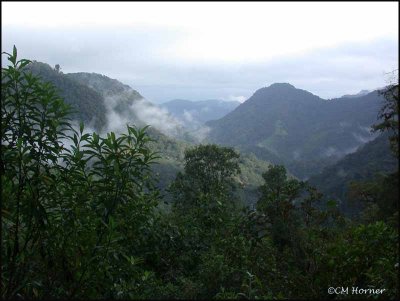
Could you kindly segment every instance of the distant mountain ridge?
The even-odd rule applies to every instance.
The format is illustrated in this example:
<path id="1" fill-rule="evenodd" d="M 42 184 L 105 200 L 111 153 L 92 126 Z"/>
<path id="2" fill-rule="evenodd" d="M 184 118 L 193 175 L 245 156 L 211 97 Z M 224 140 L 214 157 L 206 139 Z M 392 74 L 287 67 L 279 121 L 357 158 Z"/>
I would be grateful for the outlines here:
<path id="1" fill-rule="evenodd" d="M 367 90 L 361 90 L 361 91 L 355 94 L 346 94 L 340 97 L 343 98 L 350 98 L 363 96 L 373 91 Z"/>
<path id="2" fill-rule="evenodd" d="M 324 165 L 323 160 L 327 164 L 331 164 L 349 153 L 353 152 L 361 145 L 375 138 L 376 134 L 370 133 L 370 127 L 376 120 L 378 112 L 381 106 L 382 98 L 377 91 L 372 92 L 360 97 L 325 100 L 305 90 L 299 89 L 288 83 L 278 83 L 259 89 L 246 101 L 224 117 L 218 120 L 206 122 L 211 129 L 208 137 L 209 141 L 226 145 L 232 145 L 248 152 L 253 152 L 259 157 L 276 163 L 287 164 L 292 163 L 296 164 L 302 161 L 315 162 L 319 161 L 317 168 L 306 167 L 302 169 L 297 166 L 292 171 L 299 176 L 306 177 L 315 172 L 319 172 Z M 312 173 L 306 170 L 312 168 Z"/>
<path id="3" fill-rule="evenodd" d="M 241 102 L 233 101 L 226 101 L 214 99 L 198 101 L 193 101 L 180 99 L 176 99 L 160 104 L 160 106 L 167 109 L 172 115 L 183 123 L 186 128 L 191 129 L 195 129 L 203 124 L 208 121 L 217 119 L 221 118 L 230 112 L 238 106 Z"/>

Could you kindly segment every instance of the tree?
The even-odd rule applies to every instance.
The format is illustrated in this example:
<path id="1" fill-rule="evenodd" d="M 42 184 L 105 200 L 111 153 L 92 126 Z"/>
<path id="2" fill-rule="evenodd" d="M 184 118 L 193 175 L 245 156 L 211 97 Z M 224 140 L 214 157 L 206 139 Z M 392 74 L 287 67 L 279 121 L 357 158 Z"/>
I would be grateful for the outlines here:
<path id="1" fill-rule="evenodd" d="M 366 181 L 354 182 L 350 183 L 348 194 L 351 200 L 356 201 L 361 200 L 365 208 L 361 213 L 361 218 L 363 222 L 384 221 L 397 228 L 398 224 L 398 191 L 399 173 L 398 170 L 393 173 L 384 175 L 375 175 L 375 179 Z M 389 140 L 392 153 L 399 159 L 399 94 L 398 69 L 390 73 L 392 77 L 389 81 L 391 83 L 379 92 L 383 95 L 384 101 L 378 115 L 379 122 L 373 126 L 373 131 L 390 132 Z"/>
<path id="2" fill-rule="evenodd" d="M 39 250 L 44 248 L 42 237 L 49 223 L 48 207 L 53 205 L 47 197 L 54 196 L 55 188 L 53 180 L 58 170 L 57 161 L 62 150 L 61 139 L 65 138 L 65 131 L 69 129 L 67 116 L 70 110 L 57 95 L 54 88 L 41 82 L 35 77 L 23 70 L 29 64 L 29 60 L 17 60 L 17 50 L 14 46 L 12 55 L 7 53 L 11 65 L 6 68 L 2 68 L 1 135 L 1 150 L 2 204 L 1 208 L 2 258 L 2 297 L 14 297 L 27 287 L 26 279 L 32 277 L 32 269 L 37 257 L 46 257 Z M 33 288 L 29 288 L 31 294 Z"/>
<path id="3" fill-rule="evenodd" d="M 378 117 L 381 121 L 380 123 L 374 125 L 373 128 L 376 131 L 380 131 L 382 132 L 387 131 L 391 133 L 390 140 L 392 150 L 395 155 L 399 158 L 399 92 L 398 73 L 398 69 L 392 72 L 393 78 L 390 84 L 379 92 L 384 96 L 384 102 L 382 107 L 379 112 Z"/>
<path id="4" fill-rule="evenodd" d="M 321 268 L 319 272 L 316 276 L 320 286 L 319 296 L 326 294 L 326 287 L 334 283 L 339 283 L 344 287 L 373 288 L 377 289 L 381 288 L 385 288 L 384 293 L 379 298 L 393 300 L 398 299 L 399 295 L 398 261 L 399 257 L 398 248 L 398 230 L 388 226 L 383 222 L 376 222 L 365 225 L 353 225 L 341 232 L 338 236 L 327 242 L 326 255 L 318 258 L 318 264 Z M 376 295 L 370 293 L 363 295 L 367 298 L 376 298 Z"/>
<path id="5" fill-rule="evenodd" d="M 235 186 L 234 176 L 240 174 L 240 169 L 238 163 L 239 154 L 235 152 L 232 148 L 224 147 L 220 147 L 216 145 L 200 145 L 185 151 L 185 162 L 184 173 L 178 173 L 176 179 L 172 185 L 170 190 L 174 196 L 176 206 L 180 206 L 185 208 L 195 206 L 203 206 L 208 201 L 212 201 L 205 206 L 215 206 L 221 201 L 231 201 L 232 194 L 231 193 Z M 203 204 L 199 201 L 203 198 Z"/>
<path id="6" fill-rule="evenodd" d="M 294 225 L 298 223 L 296 214 L 294 201 L 299 198 L 305 184 L 302 182 L 295 179 L 288 179 L 287 176 L 285 167 L 280 165 L 275 166 L 270 166 L 266 172 L 262 175 L 265 182 L 260 188 L 261 196 L 257 203 L 257 210 L 266 214 L 272 225 L 272 233 L 274 240 L 280 248 L 291 243 L 291 237 L 293 233 Z"/>
<path id="7" fill-rule="evenodd" d="M 112 132 L 103 137 L 95 133 L 85 133 L 83 124 L 76 130 L 69 121 L 70 109 L 57 94 L 55 88 L 29 73 L 23 68 L 29 64 L 29 60 L 17 60 L 17 50 L 14 45 L 13 54 L 7 54 L 10 65 L 2 69 L 1 136 L 1 179 L 2 183 L 1 200 L 1 298 L 97 298 L 107 296 L 114 297 L 128 292 L 141 296 L 143 285 L 145 270 L 137 266 L 141 256 L 144 238 L 149 230 L 158 192 L 153 187 L 150 172 L 150 164 L 156 159 L 155 154 L 147 147 L 149 139 L 144 129 L 127 126 L 127 133 L 117 136 Z"/>
<path id="8" fill-rule="evenodd" d="M 274 218 L 279 216 L 284 222 L 288 220 L 291 211 L 294 207 L 294 200 L 300 196 L 301 191 L 305 186 L 304 182 L 299 181 L 295 179 L 287 179 L 286 170 L 284 166 L 278 165 L 276 166 L 270 166 L 268 170 L 262 175 L 265 182 L 260 188 L 261 196 L 257 204 L 257 209 L 266 213 L 272 218 Z"/>
<path id="9" fill-rule="evenodd" d="M 175 237 L 173 246 L 169 247 L 164 253 L 174 253 L 174 267 L 170 273 L 178 274 L 182 282 L 187 283 L 187 292 L 184 296 L 191 298 L 204 297 L 210 299 L 213 295 L 209 284 L 204 284 L 198 270 L 206 270 L 209 265 L 208 256 L 213 248 L 218 248 L 219 243 L 226 237 L 230 235 L 233 225 L 237 223 L 237 213 L 233 192 L 235 185 L 235 176 L 240 173 L 238 162 L 239 156 L 232 148 L 222 147 L 215 145 L 199 145 L 185 151 L 185 164 L 184 171 L 178 174 L 170 189 L 173 199 L 173 204 L 170 219 L 176 230 L 169 233 L 170 237 Z M 199 279 L 193 284 L 193 279 Z"/>

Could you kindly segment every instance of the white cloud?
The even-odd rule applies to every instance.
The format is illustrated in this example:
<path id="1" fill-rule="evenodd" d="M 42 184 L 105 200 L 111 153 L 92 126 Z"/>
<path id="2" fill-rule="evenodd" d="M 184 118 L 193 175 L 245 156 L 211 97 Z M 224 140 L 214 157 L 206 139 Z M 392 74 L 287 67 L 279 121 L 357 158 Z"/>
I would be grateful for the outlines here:
<path id="1" fill-rule="evenodd" d="M 246 97 L 241 95 L 235 96 L 231 95 L 228 99 L 231 101 L 237 101 L 242 103 L 248 98 Z"/>
<path id="2" fill-rule="evenodd" d="M 202 142 L 207 136 L 211 130 L 208 126 L 202 126 L 200 127 L 194 131 L 191 131 L 189 134 L 199 142 Z"/>
<path id="3" fill-rule="evenodd" d="M 244 101 L 243 95 L 251 96 L 255 90 L 276 82 L 287 82 L 325 98 L 335 97 L 385 85 L 385 73 L 398 68 L 398 2 L 372 2 L 358 3 L 336 2 L 327 3 L 261 2 L 208 3 L 200 2 L 183 3 L 107 2 L 92 3 L 86 2 L 2 2 L 2 51 L 10 52 L 14 43 L 17 47 L 20 57 L 46 62 L 51 65 L 60 64 L 64 73 L 85 71 L 100 73 L 117 79 L 133 87 L 148 99 L 161 102 L 176 98 L 189 99 L 219 99 Z"/>
<path id="4" fill-rule="evenodd" d="M 106 96 L 104 103 L 106 107 L 106 115 L 107 123 L 101 134 L 104 134 L 112 131 L 118 133 L 126 132 L 126 128 L 127 124 L 141 127 L 148 125 L 155 128 L 166 135 L 174 137 L 180 135 L 182 130 L 182 123 L 169 114 L 169 112 L 165 109 L 153 104 L 145 99 L 137 99 L 129 106 L 125 107 L 123 113 L 116 110 L 117 106 L 124 97 L 123 93 L 111 96 Z M 127 92 L 128 94 L 131 90 L 129 88 Z"/>
<path id="5" fill-rule="evenodd" d="M 133 102 L 131 107 L 135 113 L 141 121 L 154 127 L 163 133 L 167 135 L 174 136 L 178 136 L 182 130 L 182 124 L 176 119 L 169 114 L 167 110 L 154 105 L 144 99 Z"/>
<path id="6" fill-rule="evenodd" d="M 352 132 L 353 137 L 357 140 L 356 141 L 361 143 L 364 144 L 375 139 L 379 134 L 377 133 L 371 133 L 369 130 L 369 133 L 365 135 L 357 134 L 359 133 Z"/>
<path id="7" fill-rule="evenodd" d="M 272 60 L 283 55 L 295 54 L 323 47 L 330 47 L 349 41 L 366 41 L 380 37 L 398 37 L 398 2 L 378 2 L 348 3 L 344 2 L 318 3 L 304 2 L 300 3 L 288 2 L 281 3 L 273 2 L 192 3 L 183 3 L 103 2 L 91 3 L 67 2 L 33 2 L 2 2 L 2 25 L 22 25 L 28 27 L 38 27 L 57 28 L 62 31 L 72 27 L 95 28 L 99 26 L 121 26 L 133 28 L 162 28 L 183 33 L 180 38 L 171 40 L 169 46 L 164 49 L 167 56 L 187 61 L 196 61 L 202 64 L 222 62 L 248 62 Z"/>
<path id="8" fill-rule="evenodd" d="M 183 116 L 185 120 L 185 121 L 189 122 L 193 122 L 193 117 L 191 113 L 192 112 L 190 112 L 186 110 L 184 110 Z"/>

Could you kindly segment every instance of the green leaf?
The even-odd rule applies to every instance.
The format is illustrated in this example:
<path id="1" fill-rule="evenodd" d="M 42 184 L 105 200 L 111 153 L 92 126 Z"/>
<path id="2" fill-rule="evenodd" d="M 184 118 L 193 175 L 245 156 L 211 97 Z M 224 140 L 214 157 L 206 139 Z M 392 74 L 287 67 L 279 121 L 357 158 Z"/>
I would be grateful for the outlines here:
<path id="1" fill-rule="evenodd" d="M 80 122 L 80 132 L 82 135 L 84 128 L 84 123 L 82 122 Z"/>
<path id="2" fill-rule="evenodd" d="M 333 208 L 337 207 L 337 202 L 334 200 L 328 200 L 326 204 L 328 208 Z"/>

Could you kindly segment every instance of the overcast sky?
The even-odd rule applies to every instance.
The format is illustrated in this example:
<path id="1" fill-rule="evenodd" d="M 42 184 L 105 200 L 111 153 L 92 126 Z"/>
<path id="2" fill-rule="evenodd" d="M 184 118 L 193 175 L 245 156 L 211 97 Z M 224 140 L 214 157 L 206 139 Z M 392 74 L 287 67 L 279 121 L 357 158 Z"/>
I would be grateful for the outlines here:
<path id="1" fill-rule="evenodd" d="M 10 52 L 15 43 L 21 57 L 45 62 L 51 65 L 60 64 L 63 72 L 97 72 L 119 80 L 137 90 L 148 99 L 158 103 L 177 98 L 194 100 L 217 99 L 244 101 L 258 89 L 276 82 L 288 82 L 299 88 L 304 89 L 324 98 L 330 98 L 385 86 L 386 73 L 398 68 L 398 2 L 326 2 L 322 3 L 302 2 L 185 2 L 82 2 L 2 2 L 2 51 Z"/>

